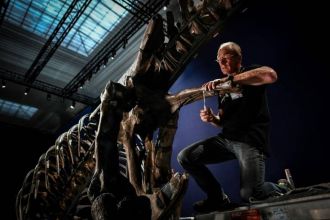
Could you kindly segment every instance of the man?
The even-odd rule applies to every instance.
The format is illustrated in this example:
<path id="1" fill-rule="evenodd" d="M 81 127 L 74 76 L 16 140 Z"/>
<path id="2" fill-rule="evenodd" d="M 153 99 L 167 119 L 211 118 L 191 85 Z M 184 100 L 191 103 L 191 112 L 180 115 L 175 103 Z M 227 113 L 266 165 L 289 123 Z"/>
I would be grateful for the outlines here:
<path id="1" fill-rule="evenodd" d="M 207 91 L 215 89 L 219 85 L 229 80 L 233 86 L 238 87 L 240 92 L 226 94 L 219 97 L 219 112 L 215 115 L 210 108 L 200 109 L 200 117 L 202 121 L 217 126 L 222 127 L 222 132 L 218 135 L 195 143 L 182 150 L 178 156 L 178 161 L 187 172 L 192 176 L 203 191 L 207 194 L 207 198 L 194 204 L 195 211 L 203 213 L 231 208 L 231 204 L 227 196 L 224 192 L 220 184 L 215 178 L 206 166 L 206 164 L 218 163 L 233 159 L 238 159 L 240 170 L 240 194 L 244 202 L 250 202 L 255 199 L 260 200 L 265 199 L 271 196 L 280 194 L 281 190 L 276 184 L 264 181 L 265 164 L 264 160 L 266 155 L 268 155 L 268 143 L 270 116 L 267 103 L 266 92 L 266 84 L 274 83 L 277 79 L 277 74 L 272 68 L 264 66 L 257 66 L 243 67 L 241 49 L 239 45 L 233 42 L 228 42 L 220 45 L 217 55 L 217 61 L 222 72 L 226 77 L 207 82 L 203 86 Z"/>

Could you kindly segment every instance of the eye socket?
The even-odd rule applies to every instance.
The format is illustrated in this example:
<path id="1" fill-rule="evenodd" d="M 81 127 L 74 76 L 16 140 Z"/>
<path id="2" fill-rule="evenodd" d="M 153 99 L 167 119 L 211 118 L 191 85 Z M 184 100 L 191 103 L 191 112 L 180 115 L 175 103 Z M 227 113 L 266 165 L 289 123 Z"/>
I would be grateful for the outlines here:
<path id="1" fill-rule="evenodd" d="M 232 58 L 236 56 L 234 55 L 227 55 L 225 56 L 220 58 L 220 57 L 216 60 L 214 60 L 218 63 L 224 64 L 225 63 L 232 59 Z"/>

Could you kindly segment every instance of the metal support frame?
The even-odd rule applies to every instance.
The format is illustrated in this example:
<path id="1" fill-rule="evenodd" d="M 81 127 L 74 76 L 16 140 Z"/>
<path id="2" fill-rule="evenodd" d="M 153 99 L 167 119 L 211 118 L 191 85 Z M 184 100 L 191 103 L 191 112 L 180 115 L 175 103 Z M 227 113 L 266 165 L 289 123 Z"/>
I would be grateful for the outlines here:
<path id="1" fill-rule="evenodd" d="M 10 0 L 1 0 L 0 3 L 0 26 L 2 25 L 6 12 L 10 2 Z"/>
<path id="2" fill-rule="evenodd" d="M 37 56 L 28 70 L 25 74 L 25 81 L 31 83 L 36 80 L 36 79 L 50 59 L 67 35 L 79 18 L 83 13 L 88 6 L 92 0 L 85 0 L 82 4 L 80 0 L 74 0 L 71 4 L 47 41 L 42 48 Z M 61 28 L 64 30 L 60 32 Z M 53 42 L 54 38 L 57 40 Z"/>
<path id="3" fill-rule="evenodd" d="M 130 7 L 132 8 L 129 8 L 124 5 L 119 1 L 115 0 L 112 1 L 115 2 L 115 3 L 123 8 L 134 16 L 135 16 L 141 20 L 145 23 L 147 23 L 149 19 L 148 20 L 148 16 L 147 18 L 143 12 L 141 16 L 141 14 L 136 12 L 137 9 L 130 3 L 126 2 L 123 3 L 125 3 Z"/>
<path id="4" fill-rule="evenodd" d="M 32 83 L 25 81 L 25 77 L 23 75 L 16 73 L 12 71 L 6 70 L 2 68 L 0 68 L 0 79 L 6 80 L 31 88 L 48 93 L 49 94 L 55 95 L 60 97 L 64 97 L 62 95 L 62 88 L 52 85 L 48 83 L 37 80 L 36 80 Z M 97 100 L 91 97 L 75 93 L 70 96 L 71 97 L 65 97 L 71 100 L 79 102 L 91 106 L 95 104 Z"/>
<path id="5" fill-rule="evenodd" d="M 152 17 L 151 13 L 148 12 L 151 12 L 151 8 L 147 5 L 141 2 L 125 0 L 121 0 L 127 4 L 131 7 L 137 9 L 135 10 L 140 10 L 140 11 L 148 20 Z M 138 4 L 139 3 L 141 4 Z"/>
<path id="6" fill-rule="evenodd" d="M 139 1 L 128 4 L 131 8 L 133 16 L 118 32 L 115 36 L 108 40 L 107 44 L 92 58 L 70 82 L 63 88 L 36 79 L 69 32 L 88 6 L 91 0 L 84 0 L 83 4 L 81 0 L 74 0 L 47 41 L 42 48 L 29 69 L 24 75 L 7 70 L 0 67 L 0 78 L 9 81 L 47 93 L 72 100 L 92 106 L 98 102 L 98 98 L 94 98 L 76 93 L 80 85 L 84 84 L 103 63 L 105 59 L 109 59 L 113 52 L 120 48 L 125 46 L 128 40 L 151 18 L 163 7 L 164 3 L 162 0 L 149 0 L 145 3 Z M 7 8 L 10 0 L 6 1 L 1 1 L 1 12 L 4 17 L 5 11 L 3 8 Z M 126 3 L 129 1 L 121 1 Z"/>
<path id="7" fill-rule="evenodd" d="M 107 43 L 80 71 L 65 87 L 63 90 L 63 96 L 69 96 L 77 91 L 80 85 L 84 84 L 84 82 L 92 76 L 93 72 L 99 68 L 103 64 L 104 60 L 109 59 L 113 52 L 124 45 L 127 40 L 134 35 L 136 31 L 140 29 L 144 24 L 141 20 L 133 16 Z M 152 17 L 163 7 L 164 1 L 160 0 L 154 0 L 149 5 L 149 0 L 143 7 L 139 7 L 137 11 L 134 11 L 135 14 L 142 14 L 144 9 L 145 8 L 149 9 L 147 8 L 154 9 L 150 15 Z"/>

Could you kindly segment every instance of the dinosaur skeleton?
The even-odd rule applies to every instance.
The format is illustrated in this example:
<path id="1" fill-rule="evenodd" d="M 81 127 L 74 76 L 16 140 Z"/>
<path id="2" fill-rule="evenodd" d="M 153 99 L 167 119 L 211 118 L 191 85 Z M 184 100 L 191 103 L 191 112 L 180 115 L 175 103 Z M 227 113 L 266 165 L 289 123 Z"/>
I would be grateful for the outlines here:
<path id="1" fill-rule="evenodd" d="M 40 158 L 35 168 L 27 174 L 16 199 L 16 214 L 18 220 L 29 219 L 123 219 L 129 218 L 140 219 L 179 219 L 182 200 L 188 181 L 188 175 L 173 172 L 170 165 L 173 141 L 177 126 L 179 109 L 183 106 L 206 97 L 238 91 L 227 82 L 221 84 L 214 92 L 203 92 L 203 88 L 186 89 L 172 96 L 166 92 L 182 71 L 184 67 L 201 46 L 220 31 L 225 21 L 242 8 L 244 1 L 225 1 L 205 0 L 195 7 L 193 0 L 179 0 L 183 25 L 179 28 L 174 25 L 173 15 L 167 12 L 167 29 L 168 43 L 164 43 L 163 17 L 157 16 L 150 21 L 145 32 L 134 67 L 128 75 L 124 84 L 108 82 L 101 96 L 101 103 L 91 114 L 83 116 L 76 125 L 56 139 L 55 146 L 50 147 Z M 153 142 L 153 133 L 158 130 L 158 138 Z"/>

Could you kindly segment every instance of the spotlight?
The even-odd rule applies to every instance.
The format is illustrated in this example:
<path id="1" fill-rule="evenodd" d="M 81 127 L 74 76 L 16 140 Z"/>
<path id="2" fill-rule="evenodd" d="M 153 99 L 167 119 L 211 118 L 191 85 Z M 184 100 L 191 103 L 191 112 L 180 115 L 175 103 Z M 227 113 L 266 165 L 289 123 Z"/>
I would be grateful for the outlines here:
<path id="1" fill-rule="evenodd" d="M 28 95 L 28 94 L 30 90 L 30 89 L 31 88 L 27 87 L 24 92 L 24 95 Z"/>
<path id="2" fill-rule="evenodd" d="M 73 99 L 71 106 L 70 107 L 71 109 L 75 109 L 75 101 Z"/>
<path id="3" fill-rule="evenodd" d="M 114 59 L 116 55 L 116 52 L 114 48 L 111 53 L 111 59 Z"/>
<path id="4" fill-rule="evenodd" d="M 6 81 L 4 80 L 2 80 L 2 88 L 6 88 Z"/>
<path id="5" fill-rule="evenodd" d="M 164 3 L 163 10 L 166 11 L 167 11 L 167 7 L 169 4 L 169 0 L 166 0 Z"/>
<path id="6" fill-rule="evenodd" d="M 108 61 L 108 57 L 105 57 L 103 61 L 103 67 L 104 69 L 107 65 Z"/>
<path id="7" fill-rule="evenodd" d="M 81 81 L 79 84 L 79 89 L 83 89 L 84 83 L 84 81 Z"/>

